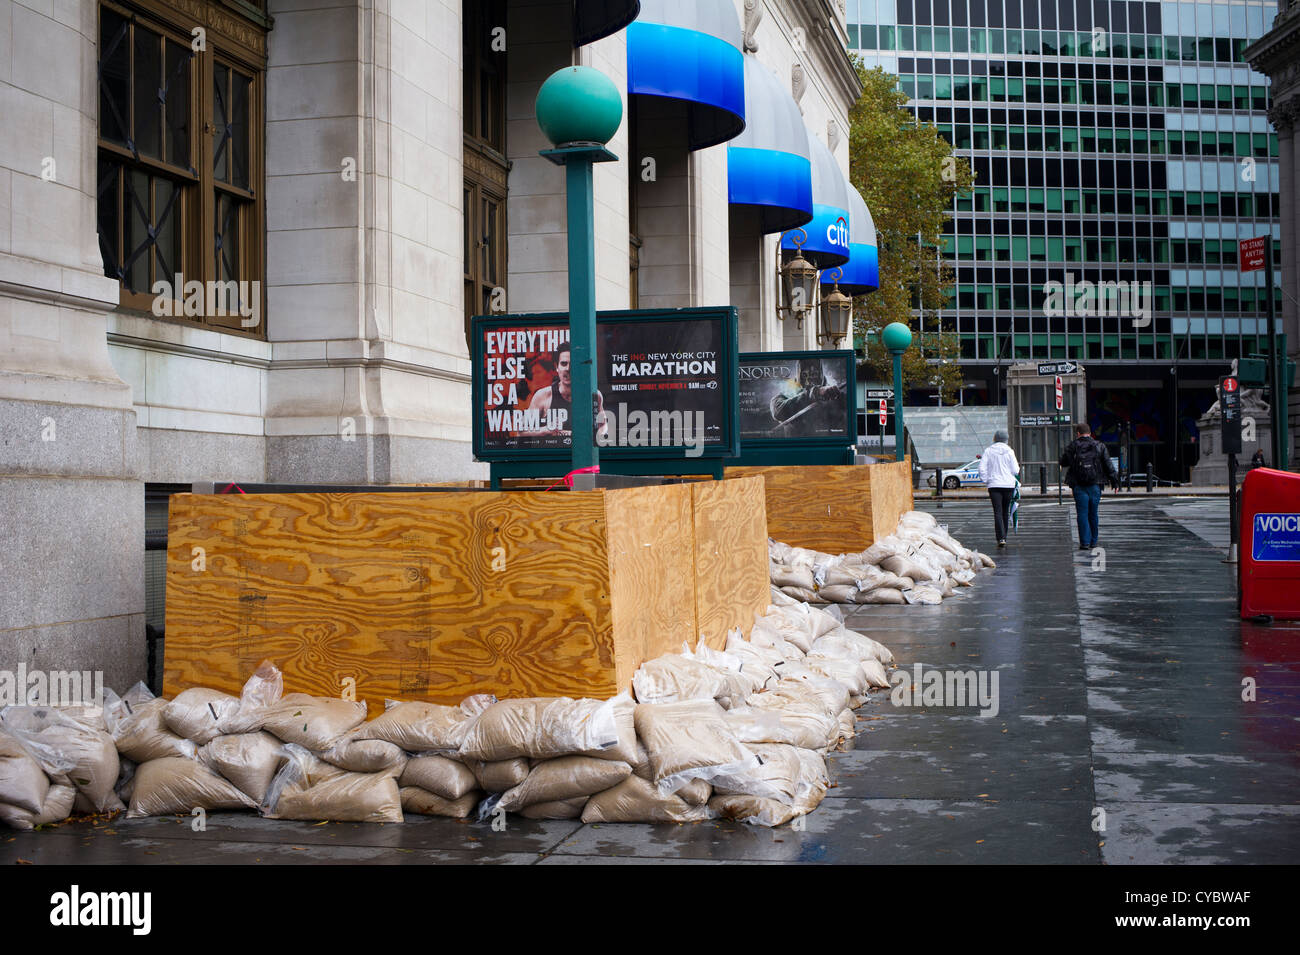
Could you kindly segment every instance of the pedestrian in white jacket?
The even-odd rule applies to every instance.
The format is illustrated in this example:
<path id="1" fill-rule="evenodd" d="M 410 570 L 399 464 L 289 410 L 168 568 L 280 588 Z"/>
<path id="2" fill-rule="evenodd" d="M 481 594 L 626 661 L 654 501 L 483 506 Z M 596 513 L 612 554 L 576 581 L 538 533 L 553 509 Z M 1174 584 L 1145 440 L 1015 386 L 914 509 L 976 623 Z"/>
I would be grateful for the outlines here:
<path id="1" fill-rule="evenodd" d="M 998 547 L 1005 547 L 1011 508 L 1020 467 L 1013 451 L 1008 445 L 1006 432 L 999 430 L 994 434 L 994 443 L 986 449 L 980 459 L 979 469 L 980 477 L 988 488 L 994 512 L 995 532 Z"/>

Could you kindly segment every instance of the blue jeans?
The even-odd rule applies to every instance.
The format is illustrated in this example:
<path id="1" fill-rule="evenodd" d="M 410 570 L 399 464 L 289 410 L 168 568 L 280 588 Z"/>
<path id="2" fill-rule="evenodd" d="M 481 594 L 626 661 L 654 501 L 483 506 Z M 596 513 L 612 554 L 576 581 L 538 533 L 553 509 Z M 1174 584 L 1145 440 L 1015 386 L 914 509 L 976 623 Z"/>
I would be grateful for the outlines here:
<path id="1" fill-rule="evenodd" d="M 1076 508 L 1080 547 L 1094 547 L 1098 540 L 1098 515 L 1102 489 L 1100 485 L 1089 485 L 1087 486 L 1075 486 L 1072 490 Z"/>

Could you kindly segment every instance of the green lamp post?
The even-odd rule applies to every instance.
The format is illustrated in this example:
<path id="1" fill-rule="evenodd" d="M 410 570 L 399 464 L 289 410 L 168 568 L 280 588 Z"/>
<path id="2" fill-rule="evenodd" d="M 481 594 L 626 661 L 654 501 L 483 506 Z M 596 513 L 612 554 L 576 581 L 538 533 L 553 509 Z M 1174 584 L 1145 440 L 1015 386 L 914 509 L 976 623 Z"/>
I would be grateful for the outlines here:
<path id="1" fill-rule="evenodd" d="M 912 341 L 912 333 L 906 325 L 898 322 L 888 324 L 882 329 L 880 336 L 882 343 L 893 356 L 895 427 L 896 433 L 895 460 L 902 462 L 905 451 L 903 407 L 903 390 L 902 357 Z"/>
<path id="2" fill-rule="evenodd" d="M 618 158 L 603 147 L 619 128 L 624 108 L 616 83 L 599 71 L 587 66 L 571 66 L 555 72 L 543 83 L 536 98 L 535 111 L 539 127 L 556 148 L 540 151 L 541 156 L 566 168 L 570 343 L 572 392 L 571 452 L 573 470 L 593 468 L 599 464 L 599 455 L 594 439 L 596 388 L 594 364 L 596 339 L 593 163 L 614 161 Z"/>

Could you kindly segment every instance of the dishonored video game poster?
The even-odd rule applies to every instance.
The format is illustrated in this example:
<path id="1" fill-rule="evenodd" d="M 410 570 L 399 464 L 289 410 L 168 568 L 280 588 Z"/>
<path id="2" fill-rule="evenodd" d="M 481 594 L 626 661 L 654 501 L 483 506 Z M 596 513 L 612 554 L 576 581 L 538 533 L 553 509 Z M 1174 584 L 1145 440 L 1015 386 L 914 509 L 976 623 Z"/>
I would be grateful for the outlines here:
<path id="1" fill-rule="evenodd" d="M 848 376 L 849 363 L 840 354 L 787 356 L 779 352 L 762 355 L 741 355 L 739 369 L 739 416 L 741 440 L 852 438 L 848 391 L 855 386 Z"/>

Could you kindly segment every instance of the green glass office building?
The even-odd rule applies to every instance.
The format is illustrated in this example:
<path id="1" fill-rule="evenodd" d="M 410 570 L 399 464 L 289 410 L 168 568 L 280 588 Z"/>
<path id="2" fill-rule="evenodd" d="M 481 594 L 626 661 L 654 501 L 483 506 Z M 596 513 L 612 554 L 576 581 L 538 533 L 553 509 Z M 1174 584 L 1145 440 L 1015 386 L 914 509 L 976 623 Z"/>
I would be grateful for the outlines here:
<path id="1" fill-rule="evenodd" d="M 1159 476 L 1183 479 L 1196 459 L 1196 420 L 1214 400 L 1214 386 L 1233 358 L 1266 348 L 1264 273 L 1237 272 L 1237 240 L 1267 234 L 1280 239 L 1276 136 L 1268 122 L 1268 80 L 1245 65 L 1241 51 L 1268 29 L 1277 8 L 1274 2 L 1159 3 L 1100 0 L 848 0 L 850 43 L 867 63 L 898 75 L 917 118 L 934 123 L 977 172 L 974 194 L 957 200 L 944 242 L 957 278 L 952 301 L 940 320 L 961 337 L 969 402 L 1001 403 L 1006 366 L 1026 360 L 1077 359 L 1087 367 L 1089 419 L 1104 440 L 1127 447 L 1134 471 L 1153 465 Z"/>

